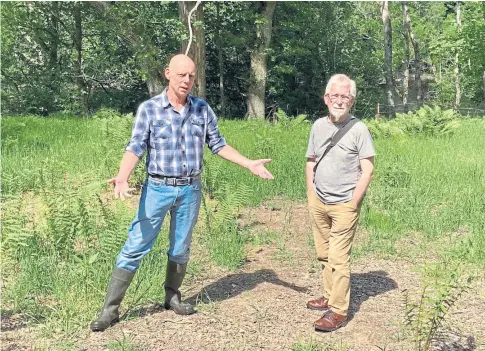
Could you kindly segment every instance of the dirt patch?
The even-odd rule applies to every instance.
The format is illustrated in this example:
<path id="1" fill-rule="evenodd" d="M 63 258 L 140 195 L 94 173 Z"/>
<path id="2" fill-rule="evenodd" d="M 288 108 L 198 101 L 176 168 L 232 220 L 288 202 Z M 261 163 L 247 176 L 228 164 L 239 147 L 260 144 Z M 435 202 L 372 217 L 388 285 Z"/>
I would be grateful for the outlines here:
<path id="1" fill-rule="evenodd" d="M 142 316 L 123 321 L 103 333 L 92 333 L 87 329 L 77 335 L 76 349 L 87 350 L 125 349 L 150 350 L 288 350 L 299 342 L 320 345 L 336 345 L 335 350 L 415 350 L 403 325 L 403 292 L 419 290 L 421 283 L 418 273 L 413 271 L 414 263 L 401 259 L 386 260 L 370 256 L 358 258 L 352 263 L 350 321 L 347 326 L 332 333 L 316 333 L 312 324 L 322 314 L 305 308 L 306 301 L 321 295 L 321 270 L 314 258 L 313 242 L 306 204 L 275 199 L 259 207 L 244 210 L 239 219 L 239 226 L 250 233 L 252 240 L 248 245 L 245 265 L 233 273 L 215 266 L 208 261 L 204 263 L 205 270 L 198 276 L 187 281 L 183 288 L 185 299 L 196 304 L 199 312 L 193 316 L 182 317 L 157 306 L 150 306 Z M 460 298 L 452 312 L 453 329 L 459 332 L 459 337 L 448 337 L 448 344 L 457 343 L 452 350 L 483 350 L 485 330 L 480 313 L 485 305 L 485 280 L 475 281 L 471 290 Z M 40 341 L 29 341 L 29 329 L 2 332 L 2 350 L 13 350 L 12 345 L 35 347 Z M 358 230 L 356 245 L 363 245 L 368 239 L 368 233 Z"/>

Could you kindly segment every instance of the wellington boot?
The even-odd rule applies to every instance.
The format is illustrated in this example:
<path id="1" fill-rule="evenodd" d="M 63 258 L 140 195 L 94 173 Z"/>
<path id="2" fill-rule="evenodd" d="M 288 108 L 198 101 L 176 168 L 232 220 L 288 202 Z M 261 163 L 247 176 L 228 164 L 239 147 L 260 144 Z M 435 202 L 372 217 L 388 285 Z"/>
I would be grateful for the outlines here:
<path id="1" fill-rule="evenodd" d="M 103 331 L 119 321 L 119 307 L 132 280 L 136 272 L 133 272 L 115 267 L 112 274 L 111 280 L 108 286 L 105 302 L 101 313 L 97 319 L 91 323 L 90 327 L 92 331 Z"/>
<path id="2" fill-rule="evenodd" d="M 196 312 L 193 306 L 187 303 L 181 303 L 181 294 L 179 290 L 181 286 L 186 272 L 186 268 L 187 264 L 178 264 L 173 262 L 169 260 L 167 263 L 167 267 L 165 285 L 165 302 L 164 307 L 167 309 L 172 309 L 176 314 L 183 315 L 188 315 L 192 314 Z"/>

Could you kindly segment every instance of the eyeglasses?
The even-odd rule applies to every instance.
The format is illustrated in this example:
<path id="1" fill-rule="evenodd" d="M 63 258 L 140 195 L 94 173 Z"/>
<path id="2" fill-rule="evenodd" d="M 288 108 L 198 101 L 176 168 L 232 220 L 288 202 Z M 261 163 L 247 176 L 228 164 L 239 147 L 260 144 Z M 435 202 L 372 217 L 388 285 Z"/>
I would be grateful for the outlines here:
<path id="1" fill-rule="evenodd" d="M 331 102 L 333 102 L 337 101 L 340 96 L 341 101 L 345 103 L 348 103 L 351 99 L 352 97 L 348 95 L 341 95 L 337 94 L 329 95 L 327 93 L 327 96 L 329 96 Z"/>

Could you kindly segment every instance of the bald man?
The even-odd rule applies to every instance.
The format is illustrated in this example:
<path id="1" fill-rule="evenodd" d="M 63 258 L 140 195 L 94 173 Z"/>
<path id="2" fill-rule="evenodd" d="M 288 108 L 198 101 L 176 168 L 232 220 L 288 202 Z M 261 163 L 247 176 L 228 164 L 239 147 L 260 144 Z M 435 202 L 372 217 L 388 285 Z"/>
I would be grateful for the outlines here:
<path id="1" fill-rule="evenodd" d="M 107 291 L 104 305 L 99 318 L 91 323 L 91 331 L 103 331 L 118 321 L 120 304 L 139 266 L 141 260 L 152 248 L 161 228 L 164 218 L 169 210 L 171 216 L 167 267 L 165 285 L 165 307 L 181 315 L 188 315 L 195 312 L 193 306 L 181 302 L 180 288 L 184 278 L 188 261 L 193 229 L 197 220 L 201 202 L 202 190 L 200 176 L 202 171 L 204 143 L 208 145 L 211 152 L 248 169 L 251 173 L 264 179 L 273 179 L 272 174 L 263 166 L 271 159 L 250 160 L 228 145 L 219 132 L 217 118 L 207 102 L 190 94 L 194 82 L 196 67 L 193 61 L 186 55 L 176 55 L 171 59 L 169 67 L 164 70 L 169 83 L 167 88 L 160 94 L 141 104 L 138 109 L 132 131 L 132 136 L 126 147 L 117 176 L 107 182 L 114 184 L 114 196 L 123 200 L 131 195 L 128 180 L 140 158 L 147 152 L 146 166 L 147 170 L 147 179 L 143 186 L 137 214 L 129 228 L 127 241 L 118 256 Z"/>

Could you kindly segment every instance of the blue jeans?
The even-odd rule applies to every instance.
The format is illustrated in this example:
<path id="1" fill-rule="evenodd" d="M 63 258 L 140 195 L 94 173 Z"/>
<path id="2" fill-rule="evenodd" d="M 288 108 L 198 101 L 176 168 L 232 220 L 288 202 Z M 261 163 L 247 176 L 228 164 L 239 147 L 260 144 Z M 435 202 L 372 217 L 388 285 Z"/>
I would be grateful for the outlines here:
<path id="1" fill-rule="evenodd" d="M 128 239 L 117 258 L 116 267 L 134 272 L 138 268 L 142 258 L 151 250 L 158 235 L 167 212 L 170 211 L 171 217 L 169 238 L 170 242 L 168 253 L 169 260 L 179 264 L 188 263 L 193 229 L 197 220 L 201 202 L 201 180 L 195 180 L 192 184 L 184 186 L 174 186 L 166 185 L 164 180 L 148 178 L 143 186 L 137 215 L 129 228 Z"/>

